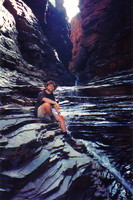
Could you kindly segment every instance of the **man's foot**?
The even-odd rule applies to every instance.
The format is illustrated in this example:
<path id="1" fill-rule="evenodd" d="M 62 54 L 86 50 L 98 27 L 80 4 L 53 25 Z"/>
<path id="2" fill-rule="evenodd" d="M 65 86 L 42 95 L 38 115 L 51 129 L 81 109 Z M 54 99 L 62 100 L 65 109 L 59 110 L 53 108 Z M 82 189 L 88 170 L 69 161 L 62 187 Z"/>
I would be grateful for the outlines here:
<path id="1" fill-rule="evenodd" d="M 66 132 L 62 132 L 62 133 L 66 138 L 70 138 L 70 135 Z"/>

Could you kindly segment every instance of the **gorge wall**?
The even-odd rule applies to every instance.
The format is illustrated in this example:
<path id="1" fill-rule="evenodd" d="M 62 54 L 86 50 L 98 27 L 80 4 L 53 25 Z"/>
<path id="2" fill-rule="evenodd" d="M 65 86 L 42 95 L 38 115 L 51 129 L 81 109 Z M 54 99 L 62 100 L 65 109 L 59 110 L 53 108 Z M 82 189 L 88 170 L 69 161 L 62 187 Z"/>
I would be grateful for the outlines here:
<path id="1" fill-rule="evenodd" d="M 32 10 L 35 15 L 39 21 L 40 24 L 43 31 L 48 39 L 48 40 L 50 44 L 57 52 L 59 57 L 62 62 L 66 67 L 66 70 L 68 70 L 68 64 L 71 58 L 72 43 L 70 39 L 70 25 L 68 22 L 66 11 L 66 10 L 63 5 L 64 4 L 63 0 L 53 0 L 55 1 L 49 0 L 50 1 L 46 0 L 42 1 L 42 0 L 35 1 L 35 0 L 32 1 L 28 0 L 23 0 Z"/>
<path id="2" fill-rule="evenodd" d="M 48 80 L 50 78 L 57 80 L 60 84 L 64 84 L 64 77 L 66 78 L 66 82 L 70 82 L 67 79 L 71 78 L 70 74 L 67 72 L 65 67 L 56 55 L 57 50 L 53 48 L 47 38 L 40 25 L 41 24 L 32 11 L 23 1 L 19 0 L 20 1 L 10 0 L 1 1 L 1 46 L 0 50 L 1 58 L 1 68 L 7 68 L 11 70 L 16 70 L 22 73 L 35 76 L 36 77 L 40 77 L 42 81 Z M 56 17 L 57 11 L 54 14 Z M 52 4 L 50 8 L 52 9 Z"/>
<path id="3" fill-rule="evenodd" d="M 69 67 L 72 72 L 79 77 L 81 82 L 85 80 L 87 82 L 91 79 L 95 77 L 104 77 L 112 74 L 115 72 L 122 71 L 131 68 L 131 0 L 117 0 L 119 1 L 111 0 L 94 1 L 88 0 L 80 0 L 79 3 L 80 12 L 77 16 L 72 19 L 71 24 L 71 39 L 73 43 L 72 58 Z"/>
<path id="4" fill-rule="evenodd" d="M 66 20 L 65 10 L 62 5 L 63 0 L 55 1 L 56 7 L 51 3 L 55 0 L 0 0 L 0 7 L 0 117 L 0 198 L 8 200 L 22 200 L 26 199 L 41 200 L 84 200 L 88 199 L 99 200 L 110 200 L 123 199 L 130 200 L 133 194 L 132 179 L 132 124 L 132 75 L 127 70 L 124 75 L 120 74 L 113 77 L 106 77 L 101 80 L 97 80 L 90 82 L 87 86 L 71 87 L 60 87 L 56 90 L 55 95 L 58 99 L 61 107 L 61 112 L 65 117 L 68 131 L 68 135 L 63 135 L 58 124 L 37 118 L 33 115 L 34 105 L 35 105 L 38 92 L 42 89 L 43 83 L 49 79 L 54 79 L 60 85 L 67 85 L 71 86 L 74 82 L 74 77 L 68 72 L 67 65 L 71 56 L 71 43 L 69 39 L 69 25 Z M 69 69 L 83 81 L 86 77 L 87 84 L 92 77 L 110 74 L 116 71 L 130 69 L 130 38 L 125 37 L 130 35 L 130 20 L 127 11 L 127 0 L 124 7 L 124 3 L 119 1 L 100 1 L 96 0 L 90 1 L 85 0 L 80 2 L 80 7 L 81 13 L 73 20 L 72 25 L 73 57 Z M 116 14 L 122 18 L 115 19 Z M 111 13 L 115 9 L 120 12 Z M 90 5 L 91 10 L 87 7 Z"/>
<path id="5" fill-rule="evenodd" d="M 1 73 L 0 77 L 1 81 L 1 104 L 7 103 L 21 99 L 25 97 L 33 97 L 37 96 L 38 87 L 42 87 L 47 80 L 52 79 L 56 81 L 60 85 L 68 85 L 73 83 L 73 78 L 72 76 L 66 67 L 67 64 L 70 59 L 70 53 L 68 57 L 61 61 L 58 57 L 58 49 L 52 44 L 51 40 L 47 38 L 49 30 L 53 36 L 53 42 L 55 42 L 55 37 L 57 40 L 56 31 L 54 35 L 53 29 L 57 29 L 57 33 L 59 28 L 56 23 L 53 22 L 53 28 L 50 29 L 50 18 L 52 21 L 52 16 L 56 18 L 60 18 L 58 10 L 51 3 L 47 1 L 43 1 L 42 7 L 43 11 L 39 10 L 42 1 L 37 1 L 37 5 L 35 3 L 36 1 L 32 1 L 33 10 L 21 0 L 16 1 L 14 0 L 2 0 L 0 3 L 0 14 L 1 18 L 0 23 L 0 67 Z M 58 37 L 63 39 L 64 43 L 60 43 L 60 48 L 65 50 L 65 36 L 69 40 L 69 44 L 72 44 L 68 38 L 69 30 L 66 24 L 65 16 L 60 19 L 65 23 L 61 26 L 66 28 L 64 33 L 58 33 Z M 45 16 L 45 12 L 47 9 L 47 23 L 45 18 L 41 16 Z M 71 52 L 71 47 L 66 51 Z M 37 11 L 34 11 L 34 7 L 36 7 Z M 59 45 L 59 42 L 56 43 Z"/>
<path id="6" fill-rule="evenodd" d="M 42 1 L 18 0 L 20 1 L 10 0 L 1 0 L 1 47 L 0 53 L 1 57 L 1 66 L 6 72 L 14 70 L 21 73 L 21 77 L 30 75 L 34 80 L 38 79 L 35 85 L 42 85 L 47 79 L 54 79 L 61 85 L 65 85 L 74 84 L 74 77 L 68 72 L 70 71 L 79 78 L 80 82 L 84 82 L 88 83 L 90 79 L 98 77 L 104 77 L 120 71 L 126 70 L 131 68 L 131 1 L 129 0 L 118 1 L 110 0 L 95 1 L 85 0 L 87 1 L 80 0 L 79 3 L 80 13 L 71 21 L 71 31 L 70 29 L 70 25 L 67 20 L 66 11 L 63 5 L 63 0 L 58 1 L 46 0 Z M 70 38 L 70 30 L 71 32 L 71 41 Z"/>

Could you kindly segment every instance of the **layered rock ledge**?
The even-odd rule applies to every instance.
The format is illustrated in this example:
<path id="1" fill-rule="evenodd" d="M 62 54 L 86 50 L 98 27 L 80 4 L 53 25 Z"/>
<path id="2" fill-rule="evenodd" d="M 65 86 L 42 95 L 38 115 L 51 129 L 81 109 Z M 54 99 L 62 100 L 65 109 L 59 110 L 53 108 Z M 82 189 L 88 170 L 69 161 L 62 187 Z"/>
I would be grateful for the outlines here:
<path id="1" fill-rule="evenodd" d="M 1 132 L 0 148 L 1 154 L 0 162 L 1 166 L 1 181 L 0 185 L 2 198 L 11 199 L 47 199 L 51 200 L 60 198 L 61 199 L 77 199 L 78 195 L 86 195 L 91 196 L 88 194 L 88 187 L 85 182 L 90 185 L 89 191 L 92 191 L 91 195 L 97 198 L 102 192 L 103 199 L 108 196 L 102 184 L 99 173 L 103 168 L 91 158 L 85 147 L 81 141 L 75 140 L 71 137 L 66 137 L 62 135 L 58 127 L 58 124 L 48 123 L 35 118 L 31 114 L 31 108 L 27 106 L 19 108 L 16 103 L 14 104 L 2 107 Z M 80 190 L 77 193 L 76 190 Z"/>

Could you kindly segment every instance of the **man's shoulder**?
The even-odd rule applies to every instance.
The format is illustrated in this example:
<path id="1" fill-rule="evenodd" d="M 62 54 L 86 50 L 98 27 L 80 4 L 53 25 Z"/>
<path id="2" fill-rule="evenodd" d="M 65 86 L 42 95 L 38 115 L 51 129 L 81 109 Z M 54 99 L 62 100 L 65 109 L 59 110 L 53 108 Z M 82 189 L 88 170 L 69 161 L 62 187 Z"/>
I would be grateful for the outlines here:
<path id="1" fill-rule="evenodd" d="M 43 90 L 39 92 L 39 95 L 46 94 L 45 90 Z"/>
<path id="2" fill-rule="evenodd" d="M 39 98 L 41 98 L 46 95 L 45 91 L 43 90 L 39 92 L 38 97 Z"/>

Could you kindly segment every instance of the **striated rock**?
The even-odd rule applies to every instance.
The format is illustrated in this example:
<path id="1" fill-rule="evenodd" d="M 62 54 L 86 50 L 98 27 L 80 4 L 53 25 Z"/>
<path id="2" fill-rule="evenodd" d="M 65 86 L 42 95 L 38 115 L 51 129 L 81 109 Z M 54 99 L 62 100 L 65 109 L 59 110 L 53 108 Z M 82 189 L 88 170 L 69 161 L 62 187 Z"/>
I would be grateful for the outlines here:
<path id="1" fill-rule="evenodd" d="M 132 95 L 125 90 L 121 89 L 125 83 L 125 88 L 129 88 L 126 84 L 132 83 L 131 75 L 129 72 L 115 77 L 93 82 L 86 86 L 62 87 L 58 87 L 56 94 L 58 94 L 62 113 L 66 119 L 69 137 L 65 137 L 61 132 L 57 123 L 50 123 L 46 121 L 38 119 L 33 116 L 33 105 L 35 100 L 29 96 L 36 91 L 34 86 L 30 87 L 31 94 L 23 99 L 20 92 L 20 99 L 24 101 L 16 103 L 11 102 L 6 105 L 2 105 L 0 108 L 1 113 L 0 118 L 0 127 L 1 133 L 0 138 L 0 154 L 1 152 L 0 162 L 1 170 L 0 195 L 2 199 L 22 200 L 25 199 L 37 199 L 54 200 L 58 199 L 65 200 L 93 199 L 97 200 L 118 199 L 131 199 L 132 191 L 131 171 L 132 153 L 132 143 L 131 139 L 132 135 L 131 115 L 132 109 Z M 22 82 L 17 81 L 20 85 L 16 86 L 14 82 L 14 87 L 18 93 L 19 87 L 24 89 L 22 91 L 26 93 L 26 85 L 22 85 Z M 116 91 L 116 84 L 121 86 Z M 15 73 L 11 75 L 15 79 Z M 7 81 L 7 90 L 9 86 Z M 16 97 L 13 95 L 12 99 Z"/>
<path id="2" fill-rule="evenodd" d="M 20 133 L 11 133 L 7 135 L 9 142 L 5 147 L 2 152 L 1 157 L 1 165 L 2 167 L 1 178 L 4 182 L 4 185 L 1 181 L 1 194 L 2 198 L 11 199 L 23 199 L 27 198 L 38 199 L 51 199 L 51 200 L 59 198 L 64 199 L 72 198 L 71 195 L 76 199 L 74 187 L 79 188 L 78 194 L 82 193 L 82 196 L 85 192 L 88 197 L 93 196 L 94 192 L 97 187 L 98 190 L 98 184 L 93 185 L 94 189 L 92 188 L 91 184 L 95 182 L 94 177 L 95 176 L 91 176 L 91 172 L 94 171 L 96 177 L 98 173 L 96 168 L 98 165 L 86 154 L 82 152 L 81 142 L 78 142 L 72 139 L 66 139 L 61 135 L 59 131 L 55 130 L 55 128 L 53 125 L 53 132 L 51 129 L 51 124 L 47 125 L 38 123 L 39 124 L 33 123 L 35 124 L 28 124 L 29 128 L 25 126 L 17 130 Z M 80 183 L 86 180 L 93 191 L 93 193 L 89 193 L 87 194 L 86 190 L 88 186 Z M 105 188 L 102 188 L 102 194 L 104 193 L 107 198 L 108 194 L 105 193 Z M 98 180 L 100 181 L 102 187 L 102 183 L 99 176 Z M 71 140 L 74 142 L 72 147 L 71 144 Z M 101 167 L 99 164 L 99 171 Z M 21 136 L 21 140 L 19 139 Z"/>
<path id="3" fill-rule="evenodd" d="M 125 70 L 131 68 L 131 6 L 131 1 L 121 0 L 116 1 L 112 0 L 94 1 L 87 0 L 85 1 L 80 0 L 79 3 L 80 13 L 76 17 L 72 19 L 71 24 L 71 38 L 73 45 L 72 56 L 72 60 L 70 63 L 69 68 L 72 72 L 78 76 L 81 82 L 87 82 L 94 77 L 103 77 L 119 71 Z"/>
<path id="4" fill-rule="evenodd" d="M 22 76 L 31 75 L 31 78 L 36 79 L 40 78 L 39 82 L 45 81 L 49 79 L 55 79 L 59 84 L 65 84 L 64 77 L 66 77 L 66 83 L 70 82 L 71 76 L 66 70 L 63 64 L 56 57 L 55 53 L 53 49 L 50 45 L 48 41 L 41 28 L 37 19 L 30 8 L 21 0 L 17 1 L 13 0 L 6 0 L 1 3 L 1 25 L 0 23 L 1 29 L 1 46 L 0 50 L 1 58 L 0 64 L 2 68 L 6 68 L 5 70 L 9 69 L 9 74 L 11 70 L 15 70 L 18 72 L 22 73 Z"/>
<path id="5" fill-rule="evenodd" d="M 132 123 L 131 125 L 132 113 L 132 72 L 128 70 L 116 76 L 92 82 L 86 86 L 70 87 L 59 87 L 55 93 L 58 95 L 62 113 L 66 119 L 69 137 L 65 137 L 61 132 L 57 123 L 51 123 L 46 120 L 41 120 L 34 117 L 33 112 L 37 95 L 46 80 L 50 78 L 55 79 L 60 84 L 66 83 L 66 78 L 71 85 L 71 78 L 66 72 L 65 68 L 55 56 L 53 51 L 40 27 L 38 21 L 29 8 L 21 1 L 6 0 L 1 2 L 2 23 L 1 26 L 1 52 L 0 95 L 0 154 L 1 152 L 0 161 L 0 196 L 2 199 L 23 200 L 25 199 L 42 200 L 78 200 L 91 199 L 95 200 L 120 199 L 131 199 L 132 191 L 131 173 L 132 167 Z M 79 29 L 76 40 L 80 41 L 82 34 L 79 32 L 83 30 L 78 20 L 74 22 Z M 78 41 L 77 46 L 80 51 L 79 56 L 82 55 L 82 62 L 85 62 L 84 49 Z M 59 11 L 65 13 L 60 4 L 58 8 Z M 81 62 L 79 58 L 76 65 Z"/>

